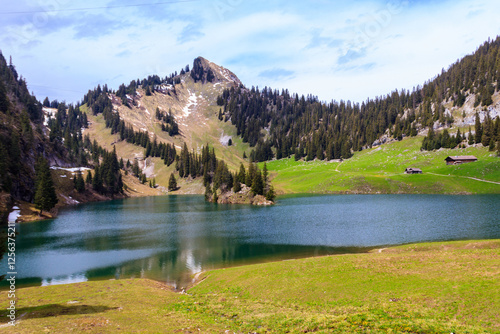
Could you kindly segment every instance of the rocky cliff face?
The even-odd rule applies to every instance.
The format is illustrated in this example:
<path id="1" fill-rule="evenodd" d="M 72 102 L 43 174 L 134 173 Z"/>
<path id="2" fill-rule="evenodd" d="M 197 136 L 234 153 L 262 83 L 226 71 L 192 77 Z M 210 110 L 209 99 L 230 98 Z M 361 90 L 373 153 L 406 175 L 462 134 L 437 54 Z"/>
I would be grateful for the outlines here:
<path id="1" fill-rule="evenodd" d="M 215 64 L 202 57 L 199 57 L 194 60 L 193 67 L 190 73 L 191 76 L 195 82 L 210 83 L 217 83 L 230 82 L 238 85 L 242 84 L 238 78 L 234 73 L 223 67 Z"/>

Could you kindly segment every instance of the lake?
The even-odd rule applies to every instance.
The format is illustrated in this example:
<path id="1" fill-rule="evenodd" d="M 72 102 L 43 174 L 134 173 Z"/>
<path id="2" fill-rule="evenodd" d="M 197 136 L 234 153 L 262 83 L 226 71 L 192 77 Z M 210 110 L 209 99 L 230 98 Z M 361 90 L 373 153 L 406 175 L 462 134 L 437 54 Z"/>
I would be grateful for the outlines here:
<path id="1" fill-rule="evenodd" d="M 166 282 L 179 289 L 190 282 L 194 273 L 209 269 L 262 262 L 331 254 L 362 252 L 379 247 L 417 242 L 471 239 L 500 239 L 500 195 L 464 196 L 429 195 L 333 195 L 329 196 L 304 196 L 280 198 L 274 207 L 262 207 L 205 203 L 203 196 L 170 196 L 138 198 L 80 205 L 62 210 L 56 220 L 17 224 L 19 234 L 16 240 L 17 285 L 44 285 L 75 282 L 97 279 L 144 277 Z M 5 255 L 1 264 L 1 273 L 7 272 Z"/>

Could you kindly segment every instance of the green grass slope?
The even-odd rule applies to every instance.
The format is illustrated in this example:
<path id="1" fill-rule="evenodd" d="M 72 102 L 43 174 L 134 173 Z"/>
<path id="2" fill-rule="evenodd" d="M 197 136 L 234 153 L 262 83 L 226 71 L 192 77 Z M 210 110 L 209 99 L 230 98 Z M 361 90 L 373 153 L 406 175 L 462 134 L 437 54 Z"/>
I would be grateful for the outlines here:
<path id="1" fill-rule="evenodd" d="M 500 309 L 500 291 L 498 287 L 500 276 L 500 240 L 485 241 L 465 241 L 401 246 L 367 253 L 331 256 L 269 263 L 211 271 L 202 275 L 202 281 L 185 294 L 176 294 L 162 284 L 143 279 L 98 281 L 56 286 L 23 288 L 16 291 L 18 324 L 13 328 L 7 325 L 7 291 L 0 292 L 0 333 L 70 333 L 77 332 L 102 333 L 360 333 L 500 333 L 498 313 Z"/>
<path id="2" fill-rule="evenodd" d="M 477 194 L 500 193 L 500 158 L 493 152 L 489 152 L 486 148 L 473 147 L 452 150 L 446 149 L 430 152 L 420 152 L 422 137 L 414 137 L 391 143 L 375 148 L 355 153 L 354 157 L 341 163 L 318 161 L 307 162 L 288 159 L 269 162 L 267 166 L 273 178 L 272 182 L 279 194 L 296 193 L 400 193 L 471 194 Z M 446 166 L 444 159 L 451 155 L 474 155 L 478 158 L 478 162 L 454 166 Z M 423 169 L 423 175 L 407 175 L 403 173 L 408 166 Z"/>

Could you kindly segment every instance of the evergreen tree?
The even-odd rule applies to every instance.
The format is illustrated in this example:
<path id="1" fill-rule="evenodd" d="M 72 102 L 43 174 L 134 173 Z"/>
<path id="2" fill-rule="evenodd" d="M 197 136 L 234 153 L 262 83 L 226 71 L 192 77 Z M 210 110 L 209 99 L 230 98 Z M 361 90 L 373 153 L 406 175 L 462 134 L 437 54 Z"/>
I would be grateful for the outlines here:
<path id="1" fill-rule="evenodd" d="M 267 191 L 265 196 L 267 200 L 272 201 L 274 201 L 276 196 L 275 193 L 274 188 L 272 185 L 268 188 L 270 189 Z"/>
<path id="2" fill-rule="evenodd" d="M 92 178 L 92 174 L 90 170 L 87 173 L 85 181 L 87 184 L 91 184 L 93 183 Z"/>
<path id="3" fill-rule="evenodd" d="M 37 162 L 35 170 L 35 204 L 36 208 L 40 210 L 39 216 L 41 216 L 43 210 L 48 211 L 52 209 L 56 205 L 58 201 L 49 166 L 48 161 L 44 158 L 40 157 Z"/>
<path id="4" fill-rule="evenodd" d="M 474 136 L 471 131 L 471 127 L 469 126 L 468 140 L 468 144 L 471 145 L 475 144 L 474 143 Z"/>
<path id="5" fill-rule="evenodd" d="M 169 191 L 173 191 L 177 190 L 177 182 L 175 177 L 173 173 L 171 173 L 170 176 L 169 180 L 168 189 Z"/>
<path id="6" fill-rule="evenodd" d="M 268 174 L 267 165 L 265 161 L 264 163 L 262 173 L 264 188 L 265 189 L 269 188 L 268 187 L 268 182 L 269 182 L 268 178 Z"/>
<path id="7" fill-rule="evenodd" d="M 103 182 L 101 173 L 101 169 L 99 165 L 96 165 L 94 169 L 94 175 L 92 179 L 92 187 L 95 191 L 100 192 L 102 192 L 103 188 Z"/>
<path id="8" fill-rule="evenodd" d="M 83 178 L 82 174 L 80 170 L 78 170 L 75 174 L 73 181 L 74 181 L 74 187 L 77 191 L 81 193 L 82 192 L 85 190 L 85 182 Z"/>
<path id="9" fill-rule="evenodd" d="M 132 172 L 135 177 L 139 177 L 140 170 L 138 162 L 137 158 L 136 160 L 135 158 L 132 166 Z"/>
<path id="10" fill-rule="evenodd" d="M 205 187 L 205 199 L 206 201 L 210 201 L 212 200 L 212 196 L 213 194 L 212 189 L 210 184 L 207 184 Z"/>
<path id="11" fill-rule="evenodd" d="M 236 193 L 240 192 L 241 190 L 241 184 L 239 180 L 239 177 L 235 177 L 234 179 L 233 186 L 233 192 Z"/>
<path id="12" fill-rule="evenodd" d="M 476 113 L 475 118 L 475 143 L 481 143 L 483 133 L 479 115 L 480 114 Z"/>
<path id="13" fill-rule="evenodd" d="M 0 111 L 1 113 L 5 113 L 8 111 L 10 104 L 9 100 L 7 96 L 5 87 L 1 79 L 0 82 Z"/>
<path id="14" fill-rule="evenodd" d="M 255 171 L 256 167 L 254 163 L 250 163 L 249 166 L 248 172 L 246 175 L 245 183 L 248 187 L 252 187 L 253 182 L 255 175 Z"/>
<path id="15" fill-rule="evenodd" d="M 245 168 L 243 164 L 244 163 L 240 163 L 240 167 L 238 175 L 238 181 L 241 183 L 246 183 L 246 173 Z"/>
<path id="16" fill-rule="evenodd" d="M 254 177 L 252 183 L 252 188 L 251 186 L 252 192 L 256 195 L 263 195 L 264 191 L 264 187 L 262 175 L 260 171 L 260 170 L 257 169 L 254 174 Z"/>

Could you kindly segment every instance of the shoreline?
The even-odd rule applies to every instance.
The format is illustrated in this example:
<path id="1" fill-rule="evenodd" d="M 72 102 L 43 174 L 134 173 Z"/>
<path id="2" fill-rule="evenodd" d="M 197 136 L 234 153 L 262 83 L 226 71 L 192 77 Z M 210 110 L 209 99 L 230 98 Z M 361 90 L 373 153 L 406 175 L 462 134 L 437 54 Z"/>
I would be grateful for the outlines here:
<path id="1" fill-rule="evenodd" d="M 60 209 L 69 208 L 74 206 L 83 205 L 90 203 L 105 202 L 122 199 L 164 196 L 174 195 L 179 196 L 187 196 L 192 195 L 203 196 L 203 194 L 165 193 L 153 195 L 135 192 L 134 196 L 127 196 L 103 199 L 97 199 L 84 202 L 80 202 L 60 205 L 48 212 L 43 212 L 42 219 L 38 215 L 38 209 L 34 209 L 34 204 L 21 201 L 15 201 L 10 207 L 7 216 L 13 213 L 15 207 L 19 207 L 22 213 L 16 218 L 16 223 L 21 223 L 34 222 L 48 220 L 57 218 Z M 309 192 L 305 193 L 297 192 L 280 193 L 273 202 L 271 206 L 276 204 L 280 198 L 308 197 L 323 196 L 344 196 L 367 195 L 417 195 L 454 196 L 481 196 L 500 195 L 500 193 L 482 193 L 478 194 L 474 193 L 427 193 L 399 192 L 395 193 L 365 192 L 356 192 L 347 191 L 343 192 Z M 255 205 L 250 203 L 228 203 L 225 202 L 216 204 L 232 204 L 236 205 L 241 204 L 248 204 Z M 258 204 L 255 206 L 269 206 L 268 204 L 262 205 Z"/>
<path id="2" fill-rule="evenodd" d="M 199 284 L 206 279 L 211 272 L 237 269 L 275 263 L 279 263 L 293 261 L 302 261 L 333 257 L 352 256 L 376 254 L 388 254 L 396 252 L 402 248 L 415 248 L 430 249 L 440 247 L 446 249 L 450 246 L 467 243 L 469 244 L 498 243 L 500 249 L 500 239 L 471 239 L 469 240 L 433 241 L 432 242 L 426 241 L 403 244 L 387 245 L 381 245 L 370 247 L 358 247 L 363 251 L 353 252 L 343 252 L 292 258 L 266 261 L 260 261 L 249 263 L 241 263 L 233 265 L 204 270 L 191 274 L 191 281 L 184 286 L 176 287 L 174 283 L 169 283 L 162 280 L 146 277 L 136 277 L 110 278 L 112 276 L 91 278 L 81 281 L 66 283 L 57 283 L 44 285 L 24 284 L 19 288 L 42 288 L 52 286 L 59 286 L 79 284 L 91 282 L 117 281 L 126 280 L 149 280 L 166 286 L 176 293 L 185 293 Z M 7 286 L 2 287 L 0 284 L 0 293 L 7 290 Z"/>
<path id="3" fill-rule="evenodd" d="M 500 303 L 496 297 L 500 294 L 496 286 L 500 261 L 500 239 L 493 239 L 409 244 L 385 248 L 382 252 L 377 248 L 368 253 L 315 257 L 247 265 L 201 272 L 194 275 L 195 283 L 185 291 L 175 292 L 167 284 L 144 278 L 92 281 L 70 284 L 21 288 L 17 290 L 17 333 L 43 332 L 45 328 L 52 332 L 82 331 L 116 333 L 125 331 L 132 332 L 155 333 L 161 328 L 164 332 L 301 332 L 338 332 L 353 333 L 361 331 L 384 332 L 390 329 L 394 332 L 496 332 L 500 327 L 496 312 Z M 0 307 L 0 334 L 5 330 L 6 299 L 1 298 Z M 8 293 L 2 290 L 0 296 Z"/>

